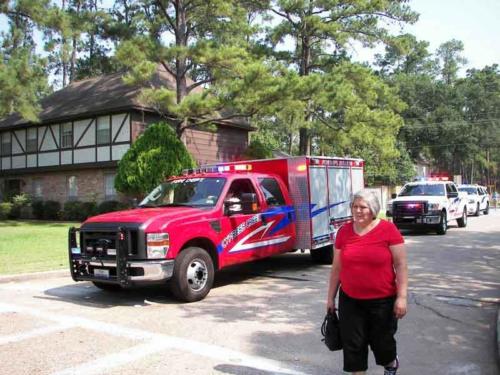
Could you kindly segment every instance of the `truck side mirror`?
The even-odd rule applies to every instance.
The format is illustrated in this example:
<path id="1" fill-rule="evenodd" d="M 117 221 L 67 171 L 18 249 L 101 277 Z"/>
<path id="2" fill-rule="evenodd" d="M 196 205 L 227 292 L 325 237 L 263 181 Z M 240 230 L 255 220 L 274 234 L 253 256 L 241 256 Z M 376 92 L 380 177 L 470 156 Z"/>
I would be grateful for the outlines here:
<path id="1" fill-rule="evenodd" d="M 224 211 L 226 215 L 233 215 L 235 214 L 242 213 L 242 203 L 240 199 L 236 197 L 232 197 L 227 199 L 224 201 Z"/>
<path id="2" fill-rule="evenodd" d="M 397 198 L 397 194 L 396 193 L 392 193 L 391 196 L 392 200 L 393 199 Z"/>

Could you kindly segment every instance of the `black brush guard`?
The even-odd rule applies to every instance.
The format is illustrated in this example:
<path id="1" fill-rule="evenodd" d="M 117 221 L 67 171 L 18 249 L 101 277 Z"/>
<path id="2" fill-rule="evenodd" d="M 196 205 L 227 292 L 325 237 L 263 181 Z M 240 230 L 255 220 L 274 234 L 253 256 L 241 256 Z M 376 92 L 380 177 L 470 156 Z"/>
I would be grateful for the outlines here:
<path id="1" fill-rule="evenodd" d="M 69 230 L 68 241 L 68 247 L 70 267 L 71 276 L 74 281 L 92 281 L 116 284 L 126 287 L 130 285 L 129 273 L 127 268 L 129 235 L 128 231 L 120 226 L 117 230 L 98 229 L 101 232 L 108 232 L 115 235 L 116 251 L 116 275 L 109 274 L 109 278 L 104 278 L 96 276 L 90 272 L 90 265 L 101 262 L 102 267 L 105 268 L 104 259 L 98 256 L 88 256 L 83 254 L 81 239 L 81 232 L 80 228 L 71 227 Z M 80 236 L 80 241 L 77 241 L 77 236 Z M 108 265 L 110 260 L 106 259 Z"/>

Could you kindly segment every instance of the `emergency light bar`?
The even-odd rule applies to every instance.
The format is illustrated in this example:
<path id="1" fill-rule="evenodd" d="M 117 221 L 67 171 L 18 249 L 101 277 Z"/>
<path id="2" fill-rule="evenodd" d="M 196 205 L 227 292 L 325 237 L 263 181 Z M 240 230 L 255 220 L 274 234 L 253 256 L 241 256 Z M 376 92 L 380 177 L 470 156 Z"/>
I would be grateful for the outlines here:
<path id="1" fill-rule="evenodd" d="M 194 174 L 213 173 L 236 172 L 243 172 L 252 170 L 252 165 L 248 164 L 238 164 L 234 165 L 227 165 L 209 166 L 199 167 L 201 168 L 187 169 L 183 170 L 182 174 L 185 175 Z"/>
<path id="2" fill-rule="evenodd" d="M 353 159 L 349 160 L 332 159 L 312 158 L 310 160 L 310 164 L 313 165 L 337 166 L 354 167 L 362 167 L 363 165 L 363 161 L 361 160 L 357 160 Z"/>

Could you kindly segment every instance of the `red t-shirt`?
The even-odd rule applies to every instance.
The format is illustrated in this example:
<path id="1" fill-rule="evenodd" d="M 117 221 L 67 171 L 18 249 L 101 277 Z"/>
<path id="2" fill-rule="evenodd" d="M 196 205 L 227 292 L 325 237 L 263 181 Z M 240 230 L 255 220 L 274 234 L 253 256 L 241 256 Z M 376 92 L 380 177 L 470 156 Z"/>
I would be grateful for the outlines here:
<path id="1" fill-rule="evenodd" d="M 353 298 L 364 299 L 382 298 L 395 295 L 397 290 L 392 255 L 389 246 L 405 243 L 404 239 L 394 224 L 385 220 L 381 220 L 370 232 L 361 236 L 355 233 L 352 222 L 344 225 L 339 230 L 336 237 L 335 248 L 340 250 L 341 269 L 340 274 L 341 289 L 349 296 Z"/>

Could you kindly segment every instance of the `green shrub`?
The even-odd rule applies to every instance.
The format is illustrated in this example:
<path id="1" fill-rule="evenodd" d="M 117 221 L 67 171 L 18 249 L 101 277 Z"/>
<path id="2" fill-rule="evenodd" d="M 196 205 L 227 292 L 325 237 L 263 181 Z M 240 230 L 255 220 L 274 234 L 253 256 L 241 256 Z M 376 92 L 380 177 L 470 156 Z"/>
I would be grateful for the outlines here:
<path id="1" fill-rule="evenodd" d="M 183 143 L 179 140 L 169 124 L 164 123 L 150 125 L 145 131 L 130 148 L 119 162 L 118 166 L 118 170 L 115 181 L 115 186 L 118 191 L 133 196 L 141 196 L 147 193 L 170 176 L 180 174 L 183 169 L 190 168 L 196 166 Z"/>
<path id="2" fill-rule="evenodd" d="M 127 209 L 130 207 L 126 204 L 118 201 L 112 200 L 110 201 L 104 201 L 99 204 L 97 208 L 97 213 L 100 214 L 110 212 L 118 211 Z"/>
<path id="3" fill-rule="evenodd" d="M 1 203 L 0 204 L 0 220 L 4 220 L 8 218 L 11 213 L 13 205 L 12 203 L 8 202 L 3 202 Z"/>
<path id="4" fill-rule="evenodd" d="M 62 213 L 62 217 L 64 220 L 75 221 L 84 221 L 89 217 L 95 215 L 97 212 L 97 207 L 95 202 L 68 201 L 64 205 Z"/>
<path id="5" fill-rule="evenodd" d="M 29 206 L 31 202 L 31 198 L 28 194 L 24 193 L 23 193 L 13 196 L 11 200 L 13 205 L 9 215 L 10 220 L 11 219 L 19 219 L 21 216 L 21 210 L 25 207 Z"/>
<path id="6" fill-rule="evenodd" d="M 31 203 L 32 211 L 34 217 L 39 220 L 43 219 L 44 206 L 44 202 L 40 200 L 36 200 Z"/>
<path id="7" fill-rule="evenodd" d="M 44 202 L 43 207 L 43 211 L 42 218 L 46 220 L 59 220 L 61 216 L 61 205 L 60 203 L 56 201 L 49 200 Z"/>

